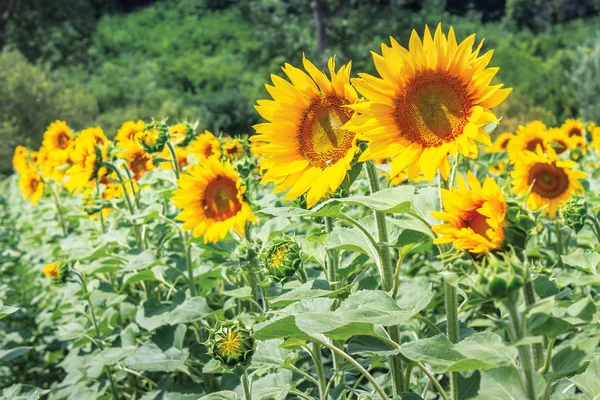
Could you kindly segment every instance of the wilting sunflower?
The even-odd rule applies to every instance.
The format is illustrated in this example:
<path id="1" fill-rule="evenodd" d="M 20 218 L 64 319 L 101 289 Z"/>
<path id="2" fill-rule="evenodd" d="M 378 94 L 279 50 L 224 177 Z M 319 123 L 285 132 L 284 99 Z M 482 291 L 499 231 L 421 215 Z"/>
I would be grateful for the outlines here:
<path id="1" fill-rule="evenodd" d="M 577 136 L 584 137 L 585 127 L 581 121 L 577 119 L 567 119 L 561 127 L 565 131 L 569 137 Z"/>
<path id="2" fill-rule="evenodd" d="M 524 125 L 520 125 L 518 129 L 515 137 L 511 139 L 507 147 L 510 159 L 514 162 L 523 156 L 525 151 L 534 152 L 539 148 L 543 151 L 545 151 L 548 143 L 547 140 L 547 126 L 540 121 L 536 120 Z"/>
<path id="3" fill-rule="evenodd" d="M 14 170 L 18 173 L 21 173 L 26 170 L 29 166 L 29 151 L 23 146 L 16 146 L 12 161 Z"/>
<path id="4" fill-rule="evenodd" d="M 287 63 L 282 69 L 291 82 L 272 74 L 273 86 L 265 85 L 274 100 L 259 100 L 256 109 L 268 122 L 253 126 L 259 135 L 252 136 L 250 140 L 264 143 L 255 150 L 266 157 L 261 162 L 261 170 L 267 170 L 261 182 L 274 182 L 278 184 L 276 191 L 288 191 L 286 199 L 294 199 L 307 192 L 307 206 L 311 207 L 320 199 L 337 189 L 345 177 L 358 150 L 355 133 L 341 127 L 348 122 L 355 112 L 346 106 L 359 102 L 357 94 L 348 82 L 352 63 L 345 64 L 336 73 L 334 57 L 329 59 L 328 66 L 331 80 L 307 59 L 303 57 L 303 65 L 308 74 Z"/>
<path id="5" fill-rule="evenodd" d="M 188 173 L 182 175 L 178 182 L 179 188 L 174 192 L 173 203 L 183 210 L 176 219 L 184 221 L 183 230 L 193 230 L 193 237 L 204 236 L 204 242 L 216 242 L 224 238 L 231 229 L 244 236 L 246 220 L 256 222 L 249 205 L 244 201 L 244 193 L 246 189 L 236 171 L 228 162 L 222 163 L 214 157 L 210 157 L 203 162 L 188 169 Z"/>
<path id="6" fill-rule="evenodd" d="M 45 184 L 39 174 L 35 168 L 27 168 L 21 172 L 19 179 L 19 186 L 24 197 L 30 201 L 34 205 L 38 203 L 44 192 Z"/>
<path id="7" fill-rule="evenodd" d="M 155 168 L 155 166 L 152 161 L 153 156 L 145 152 L 143 146 L 138 141 L 132 140 L 122 142 L 118 145 L 124 149 L 116 155 L 126 161 L 126 165 L 133 175 L 132 178 L 136 181 L 140 179 L 145 173 Z"/>
<path id="8" fill-rule="evenodd" d="M 135 140 L 141 133 L 145 127 L 145 123 L 141 120 L 136 122 L 132 121 L 128 121 L 124 123 L 120 128 L 114 140 L 119 144 L 122 142 Z"/>
<path id="9" fill-rule="evenodd" d="M 69 158 L 69 153 L 73 144 L 74 136 L 66 122 L 57 120 L 49 125 L 45 133 L 42 146 L 48 151 L 48 159 L 54 162 L 56 166 L 59 166 L 66 163 Z"/>
<path id="10" fill-rule="evenodd" d="M 556 216 L 557 210 L 575 194 L 583 193 L 584 189 L 579 180 L 586 177 L 586 173 L 575 169 L 577 164 L 571 160 L 563 161 L 557 159 L 556 152 L 550 147 L 545 154 L 539 149 L 536 153 L 529 152 L 517 162 L 511 175 L 513 179 L 513 189 L 516 194 L 521 195 L 530 191 L 527 198 L 527 205 L 532 210 L 542 209 L 542 215 L 548 215 L 552 219 Z"/>
<path id="11" fill-rule="evenodd" d="M 65 187 L 70 191 L 78 192 L 87 187 L 95 185 L 93 181 L 95 176 L 99 177 L 107 173 L 106 168 L 100 168 L 98 164 L 97 149 L 97 145 L 106 158 L 107 153 L 107 149 L 106 145 L 108 141 L 103 131 L 100 127 L 86 128 L 79 134 L 75 140 L 73 149 L 70 155 L 72 162 L 72 166 L 65 172 L 68 179 L 65 183 Z"/>
<path id="12" fill-rule="evenodd" d="M 216 138 L 210 131 L 206 130 L 202 134 L 198 135 L 195 140 L 190 143 L 190 148 L 192 153 L 198 158 L 203 159 L 214 157 L 221 158 L 221 144 L 218 138 Z"/>
<path id="13" fill-rule="evenodd" d="M 504 228 L 507 224 L 506 217 L 507 206 L 501 189 L 491 177 L 487 178 L 482 186 L 475 176 L 469 171 L 467 176 L 468 188 L 463 177 L 459 174 L 458 181 L 458 187 L 451 190 L 442 189 L 442 200 L 445 211 L 430 213 L 436 218 L 447 223 L 434 226 L 432 230 L 440 236 L 433 241 L 437 244 L 453 243 L 455 248 L 475 253 L 483 253 L 500 248 L 504 239 Z"/>
<path id="14" fill-rule="evenodd" d="M 243 158 L 247 154 L 243 143 L 238 139 L 227 138 L 225 142 L 222 147 L 224 155 L 230 160 L 235 160 Z"/>
<path id="15" fill-rule="evenodd" d="M 369 147 L 361 156 L 360 160 L 377 159 L 384 157 L 393 157 L 391 172 L 393 176 L 408 167 L 408 174 L 411 178 L 422 172 L 427 180 L 432 180 L 438 169 L 444 178 L 448 177 L 450 169 L 448 154 L 477 155 L 476 140 L 489 145 L 489 135 L 482 127 L 498 120 L 490 109 L 504 101 L 512 89 L 502 88 L 503 84 L 489 85 L 499 68 L 486 68 L 492 56 L 492 50 L 480 56 L 482 41 L 474 51 L 475 35 L 470 36 L 459 45 L 456 40 L 454 30 L 450 28 L 447 38 L 439 24 L 433 37 L 426 25 L 423 42 L 413 30 L 407 50 L 391 38 L 391 47 L 382 43 L 382 55 L 373 53 L 374 62 L 380 78 L 366 74 L 359 74 L 360 79 L 353 79 L 352 83 L 369 101 L 351 107 L 362 114 L 347 123 L 345 128 L 364 134 L 363 138 L 369 141 Z"/>
<path id="16" fill-rule="evenodd" d="M 504 153 L 507 151 L 507 147 L 509 143 L 515 136 L 514 134 L 507 132 L 503 132 L 498 136 L 491 146 L 487 146 L 484 151 L 486 153 Z"/>

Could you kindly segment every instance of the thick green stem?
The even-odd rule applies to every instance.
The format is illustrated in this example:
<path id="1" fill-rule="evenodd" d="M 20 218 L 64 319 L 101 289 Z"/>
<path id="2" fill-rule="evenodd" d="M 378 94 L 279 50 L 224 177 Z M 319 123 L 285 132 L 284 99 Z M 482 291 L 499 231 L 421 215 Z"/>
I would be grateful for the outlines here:
<path id="1" fill-rule="evenodd" d="M 548 342 L 545 361 L 543 366 L 540 372 L 542 375 L 546 374 L 549 370 L 550 368 L 553 349 L 555 342 L 555 338 L 550 338 Z"/>
<path id="2" fill-rule="evenodd" d="M 321 400 L 326 400 L 326 393 L 327 383 L 323 364 L 322 359 L 321 350 L 321 346 L 318 342 L 313 342 L 313 344 L 311 352 L 311 356 L 315 364 L 317 376 L 319 391 Z"/>
<path id="3" fill-rule="evenodd" d="M 244 372 L 241 378 L 244 396 L 244 400 L 252 400 L 251 393 L 251 388 L 249 382 L 249 381 L 246 369 Z"/>
<path id="4" fill-rule="evenodd" d="M 195 279 L 193 273 L 193 265 L 191 253 L 191 238 L 188 232 L 182 234 L 182 238 L 184 241 L 185 250 L 186 266 L 188 275 L 188 279 L 190 291 L 190 293 L 193 297 L 197 295 L 195 284 Z"/>
<path id="5" fill-rule="evenodd" d="M 330 284 L 334 290 L 338 288 L 336 283 L 337 279 L 337 271 L 339 264 L 339 254 L 338 250 L 334 249 L 328 249 L 327 252 L 327 278 Z M 334 221 L 332 217 L 325 217 L 325 228 L 327 233 L 331 233 L 333 230 L 333 225 Z"/>
<path id="6" fill-rule="evenodd" d="M 533 284 L 530 272 L 527 268 L 526 275 L 526 281 L 523 289 L 525 301 L 527 306 L 530 307 L 536 304 Z M 543 347 L 541 343 L 535 343 L 533 347 L 534 365 L 536 370 L 541 368 L 544 361 L 544 352 Z"/>
<path id="7" fill-rule="evenodd" d="M 394 288 L 394 269 L 392 262 L 390 250 L 387 246 L 389 241 L 385 214 L 380 212 L 374 212 L 374 215 L 377 228 L 377 237 L 378 243 L 377 248 L 380 260 L 380 272 L 382 280 L 381 285 L 383 290 L 387 292 L 392 292 Z M 401 357 L 397 355 L 389 358 L 393 387 L 393 392 L 395 397 L 404 391 L 404 375 Z M 380 189 L 378 175 L 374 161 L 366 161 L 365 166 L 369 181 L 371 193 L 377 193 Z M 391 339 L 400 344 L 400 332 L 398 326 L 392 326 L 387 328 Z"/>
<path id="8" fill-rule="evenodd" d="M 561 225 L 558 220 L 555 220 L 555 230 L 557 238 L 557 251 L 558 267 L 563 267 L 562 255 L 563 253 L 563 241 L 562 234 Z"/>
<path id="9" fill-rule="evenodd" d="M 447 336 L 451 343 L 455 344 L 459 342 L 458 308 L 458 300 L 456 287 L 445 281 L 444 283 L 445 297 L 445 303 L 447 322 Z M 453 372 L 450 375 L 450 394 L 452 400 L 457 400 L 458 396 L 457 373 Z"/>
<path id="10" fill-rule="evenodd" d="M 58 220 L 63 232 L 64 237 L 68 237 L 68 232 L 65 221 L 63 216 L 62 211 L 58 197 L 51 184 L 47 182 L 47 185 L 55 203 L 55 204 L 57 211 Z"/>
<path id="11" fill-rule="evenodd" d="M 524 377 L 524 388 L 529 400 L 536 400 L 535 379 L 535 372 L 532 353 L 530 345 L 520 345 L 517 347 Z M 521 316 L 517 309 L 516 302 L 511 299 L 505 302 L 509 315 L 516 342 L 521 341 L 524 337 L 525 330 L 522 324 Z"/>
<path id="12" fill-rule="evenodd" d="M 105 224 L 103 213 L 103 208 L 101 204 L 99 212 L 99 217 L 101 224 L 101 228 L 103 233 L 106 233 L 106 229 Z M 98 177 L 96 177 L 95 182 L 96 180 L 97 195 L 97 199 L 101 199 L 101 194 L 100 185 Z"/>
<path id="13" fill-rule="evenodd" d="M 180 171 L 178 162 L 175 149 L 174 150 L 173 144 L 169 141 L 167 141 L 167 146 L 171 154 L 172 158 L 173 169 L 175 173 L 177 179 L 181 178 L 180 177 Z"/>

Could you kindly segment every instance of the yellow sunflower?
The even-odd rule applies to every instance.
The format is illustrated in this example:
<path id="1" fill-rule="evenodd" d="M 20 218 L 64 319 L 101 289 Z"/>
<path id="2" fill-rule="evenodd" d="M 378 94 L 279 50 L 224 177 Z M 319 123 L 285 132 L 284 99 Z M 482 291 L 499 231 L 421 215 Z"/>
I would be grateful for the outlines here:
<path id="1" fill-rule="evenodd" d="M 74 136 L 66 122 L 57 120 L 49 125 L 45 133 L 42 145 L 48 152 L 48 159 L 54 162 L 56 166 L 59 166 L 66 163 L 69 159 L 69 153 L 73 144 Z"/>
<path id="2" fill-rule="evenodd" d="M 169 129 L 169 134 L 170 140 L 171 140 L 176 143 L 183 140 L 186 136 L 188 131 L 188 125 L 186 124 L 178 124 L 171 126 Z"/>
<path id="3" fill-rule="evenodd" d="M 362 114 L 347 123 L 346 128 L 363 134 L 363 138 L 369 141 L 369 147 L 361 156 L 360 161 L 385 157 L 392 157 L 392 176 L 407 168 L 411 178 L 422 172 L 427 180 L 431 181 L 438 170 L 446 180 L 450 170 L 448 154 L 477 155 L 475 140 L 489 145 L 489 135 L 482 127 L 498 120 L 490 109 L 504 101 L 512 89 L 502 88 L 503 84 L 489 85 L 499 68 L 486 68 L 492 56 L 492 51 L 479 55 L 483 42 L 474 50 L 475 34 L 458 44 L 456 40 L 454 30 L 450 28 L 447 38 L 439 24 L 433 37 L 426 25 L 423 42 L 413 30 L 407 50 L 391 38 L 391 47 L 382 43 L 382 55 L 372 54 L 379 77 L 359 73 L 360 79 L 353 79 L 352 83 L 369 101 L 351 107 Z"/>
<path id="4" fill-rule="evenodd" d="M 522 195 L 528 192 L 527 205 L 532 210 L 542 209 L 542 215 L 548 215 L 552 219 L 556 216 L 557 210 L 571 198 L 573 194 L 583 193 L 584 189 L 579 180 L 586 177 L 586 173 L 575 169 L 577 164 L 571 160 L 563 161 L 558 159 L 555 151 L 550 147 L 545 154 L 540 149 L 535 153 L 529 152 L 516 163 L 511 175 L 513 179 L 513 189 L 516 194 Z"/>
<path id="5" fill-rule="evenodd" d="M 230 160 L 235 160 L 243 158 L 247 154 L 243 143 L 238 139 L 226 138 L 222 148 L 225 156 Z"/>
<path id="6" fill-rule="evenodd" d="M 27 168 L 21 172 L 19 179 L 19 186 L 24 197 L 30 201 L 34 205 L 38 203 L 44 192 L 45 185 L 41 177 L 35 168 Z"/>
<path id="7" fill-rule="evenodd" d="M 504 153 L 507 151 L 507 147 L 509 143 L 515 136 L 514 134 L 507 132 L 503 132 L 498 136 L 492 145 L 485 148 L 485 153 Z"/>
<path id="8" fill-rule="evenodd" d="M 244 236 L 246 220 L 256 222 L 250 207 L 244 200 L 245 187 L 237 172 L 228 162 L 222 163 L 214 157 L 209 157 L 205 162 L 195 165 L 189 169 L 187 173 L 182 175 L 178 182 L 179 188 L 174 192 L 173 203 L 183 210 L 176 219 L 184 221 L 183 230 L 193 230 L 193 237 L 204 236 L 204 242 L 216 242 L 224 238 L 232 228 L 240 235 Z"/>
<path id="9" fill-rule="evenodd" d="M 136 181 L 140 179 L 145 173 L 155 168 L 155 166 L 152 161 L 153 156 L 145 152 L 141 144 L 138 141 L 132 140 L 120 142 L 120 147 L 124 149 L 116 155 L 126 161 L 126 165 L 133 175 L 132 179 Z"/>
<path id="10" fill-rule="evenodd" d="M 52 264 L 48 264 L 43 267 L 43 274 L 48 278 L 56 278 L 60 273 L 60 268 L 58 264 L 56 263 L 50 263 Z"/>
<path id="11" fill-rule="evenodd" d="M 585 130 L 585 126 L 580 120 L 576 119 L 567 119 L 561 127 L 566 132 L 569 137 L 577 136 L 584 137 Z"/>
<path id="12" fill-rule="evenodd" d="M 202 160 L 207 158 L 214 157 L 221 158 L 221 144 L 218 138 L 216 138 L 210 131 L 206 130 L 202 134 L 198 135 L 195 140 L 190 143 L 190 150 L 194 155 Z"/>
<path id="13" fill-rule="evenodd" d="M 447 223 L 434 226 L 433 231 L 439 235 L 433 242 L 437 244 L 452 243 L 455 248 L 468 251 L 472 253 L 483 253 L 500 248 L 504 239 L 504 229 L 507 224 L 506 217 L 507 206 L 501 189 L 491 177 L 487 177 L 482 186 L 475 176 L 469 171 L 467 177 L 468 186 L 461 174 L 458 178 L 458 187 L 451 190 L 442 189 L 442 201 L 445 211 L 431 212 L 432 216 Z"/>
<path id="14" fill-rule="evenodd" d="M 591 134 L 592 140 L 591 147 L 595 149 L 597 151 L 596 152 L 600 153 L 600 126 L 595 126 L 595 124 L 590 124 L 589 130 Z"/>
<path id="15" fill-rule="evenodd" d="M 119 144 L 122 142 L 135 140 L 143 130 L 146 124 L 141 120 L 136 122 L 132 121 L 128 121 L 122 124 L 114 140 Z"/>
<path id="16" fill-rule="evenodd" d="M 294 199 L 307 192 L 307 207 L 311 207 L 319 200 L 337 189 L 345 177 L 358 150 L 355 133 L 341 127 L 348 122 L 355 112 L 346 106 L 359 102 L 359 98 L 349 82 L 351 63 L 344 65 L 336 73 L 334 57 L 329 59 L 328 66 L 331 80 L 307 59 L 303 57 L 303 65 L 308 74 L 287 63 L 282 69 L 291 82 L 272 74 L 273 85 L 265 85 L 273 100 L 259 100 L 256 108 L 260 115 L 268 121 L 254 126 L 258 134 L 251 137 L 251 141 L 264 143 L 255 150 L 266 157 L 261 162 L 261 170 L 267 170 L 261 182 L 274 182 L 278 184 L 276 191 L 288 191 L 286 199 Z"/>
<path id="17" fill-rule="evenodd" d="M 98 169 L 96 149 L 98 145 L 106 158 L 107 154 L 107 146 L 108 141 L 103 131 L 100 127 L 92 127 L 84 130 L 79 134 L 75 140 L 73 149 L 70 155 L 72 164 L 65 174 L 69 179 L 65 182 L 65 187 L 70 191 L 78 192 L 87 187 L 94 186 L 93 177 L 95 172 L 100 178 L 108 172 L 105 168 Z"/>
<path id="18" fill-rule="evenodd" d="M 499 176 L 503 174 L 506 171 L 507 167 L 507 162 L 505 161 L 501 161 L 496 164 L 497 165 L 489 166 L 488 170 L 490 174 L 496 175 Z"/>
<path id="19" fill-rule="evenodd" d="M 547 132 L 545 140 L 554 150 L 557 154 L 561 154 L 568 150 L 572 149 L 576 145 L 576 141 L 572 140 L 566 133 L 566 131 L 560 128 L 550 128 Z"/>
<path id="20" fill-rule="evenodd" d="M 12 161 L 14 170 L 18 173 L 21 173 L 29 167 L 29 151 L 23 146 L 16 146 Z"/>
<path id="21" fill-rule="evenodd" d="M 536 120 L 524 125 L 520 125 L 514 138 L 512 138 L 508 144 L 507 148 L 510 159 L 514 162 L 523 156 L 526 151 L 532 152 L 536 152 L 538 146 L 543 151 L 545 151 L 548 143 L 546 139 L 547 131 L 547 126 L 540 121 Z"/>

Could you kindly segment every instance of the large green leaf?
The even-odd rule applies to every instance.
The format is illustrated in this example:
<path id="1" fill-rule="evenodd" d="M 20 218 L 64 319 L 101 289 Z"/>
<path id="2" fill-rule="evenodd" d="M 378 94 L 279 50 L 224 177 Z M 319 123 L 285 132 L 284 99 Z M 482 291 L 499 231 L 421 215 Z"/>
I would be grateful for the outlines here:
<path id="1" fill-rule="evenodd" d="M 596 400 L 600 399 L 600 353 L 595 354 L 584 372 L 569 379 L 574 384 L 582 391 L 587 400 Z"/>
<path id="2" fill-rule="evenodd" d="M 16 307 L 4 306 L 0 300 L 0 319 L 1 319 L 17 311 L 19 309 Z"/>
<path id="3" fill-rule="evenodd" d="M 122 362 L 125 366 L 138 371 L 154 371 L 171 372 L 185 368 L 185 362 L 189 356 L 189 349 L 183 347 L 183 340 L 185 335 L 186 329 L 185 325 L 181 324 L 175 327 L 164 327 L 158 330 L 153 336 L 151 340 L 143 344 L 136 352 L 125 358 Z"/>
<path id="4" fill-rule="evenodd" d="M 29 385 L 20 384 L 16 384 L 4 389 L 0 389 L 0 400 L 32 400 L 39 399 L 43 396 L 49 393 L 51 391 L 42 389 Z"/>
<path id="5" fill-rule="evenodd" d="M 324 297 L 337 297 L 345 293 L 349 290 L 349 287 L 342 288 L 332 292 L 328 281 L 320 279 L 311 281 L 307 282 L 273 299 L 269 303 L 273 306 L 283 306 L 291 304 L 298 301 L 309 299 Z"/>
<path id="6" fill-rule="evenodd" d="M 12 349 L 4 350 L 0 350 L 0 362 L 7 362 L 23 355 L 30 351 L 33 347 L 17 347 Z"/>
<path id="7" fill-rule="evenodd" d="M 166 325 L 175 325 L 181 323 L 193 322 L 201 319 L 212 312 L 205 299 L 201 297 L 184 298 L 185 294 L 180 291 L 171 304 L 163 303 L 159 302 L 155 299 L 151 299 L 143 303 L 136 314 L 136 321 L 140 326 L 149 331 L 153 331 L 159 327 Z"/>

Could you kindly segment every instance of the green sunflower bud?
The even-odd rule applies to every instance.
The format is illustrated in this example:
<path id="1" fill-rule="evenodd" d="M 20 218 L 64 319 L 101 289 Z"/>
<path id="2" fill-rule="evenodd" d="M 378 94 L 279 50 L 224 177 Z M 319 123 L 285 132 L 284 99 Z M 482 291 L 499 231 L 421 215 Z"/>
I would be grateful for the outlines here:
<path id="1" fill-rule="evenodd" d="M 249 364 L 254 351 L 255 344 L 252 331 L 248 329 L 239 321 L 226 321 L 228 322 L 218 323 L 214 330 L 210 332 L 209 338 L 206 344 L 210 354 L 224 365 L 230 367 L 241 365 L 243 366 Z"/>
<path id="2" fill-rule="evenodd" d="M 145 126 L 139 137 L 140 142 L 145 152 L 150 154 L 155 153 L 161 152 L 165 147 L 166 143 L 169 139 L 169 130 L 165 123 L 161 122 L 153 122 L 150 124 Z"/>
<path id="3" fill-rule="evenodd" d="M 480 278 L 479 283 L 482 290 L 482 294 L 490 296 L 497 300 L 513 299 L 520 289 L 524 286 L 526 270 L 518 259 L 515 254 L 510 255 L 506 254 L 502 260 L 495 258 L 489 258 L 489 264 Z"/>
<path id="4" fill-rule="evenodd" d="M 506 215 L 506 219 L 508 223 L 504 230 L 505 238 L 505 245 L 509 245 L 517 249 L 524 249 L 527 241 L 528 234 L 535 226 L 535 219 L 531 216 L 530 212 L 522 207 L 517 203 L 513 201 L 509 201 Z"/>
<path id="5" fill-rule="evenodd" d="M 583 228 L 587 216 L 588 210 L 586 200 L 580 197 L 573 197 L 563 208 L 562 210 L 565 222 L 565 224 L 571 228 L 577 233 Z"/>
<path id="6" fill-rule="evenodd" d="M 274 281 L 281 282 L 287 281 L 290 278 L 300 269 L 302 264 L 301 257 L 300 248 L 296 242 L 288 238 L 284 238 L 284 239 L 277 241 L 263 253 L 263 260 L 266 268 L 266 272 Z"/>

